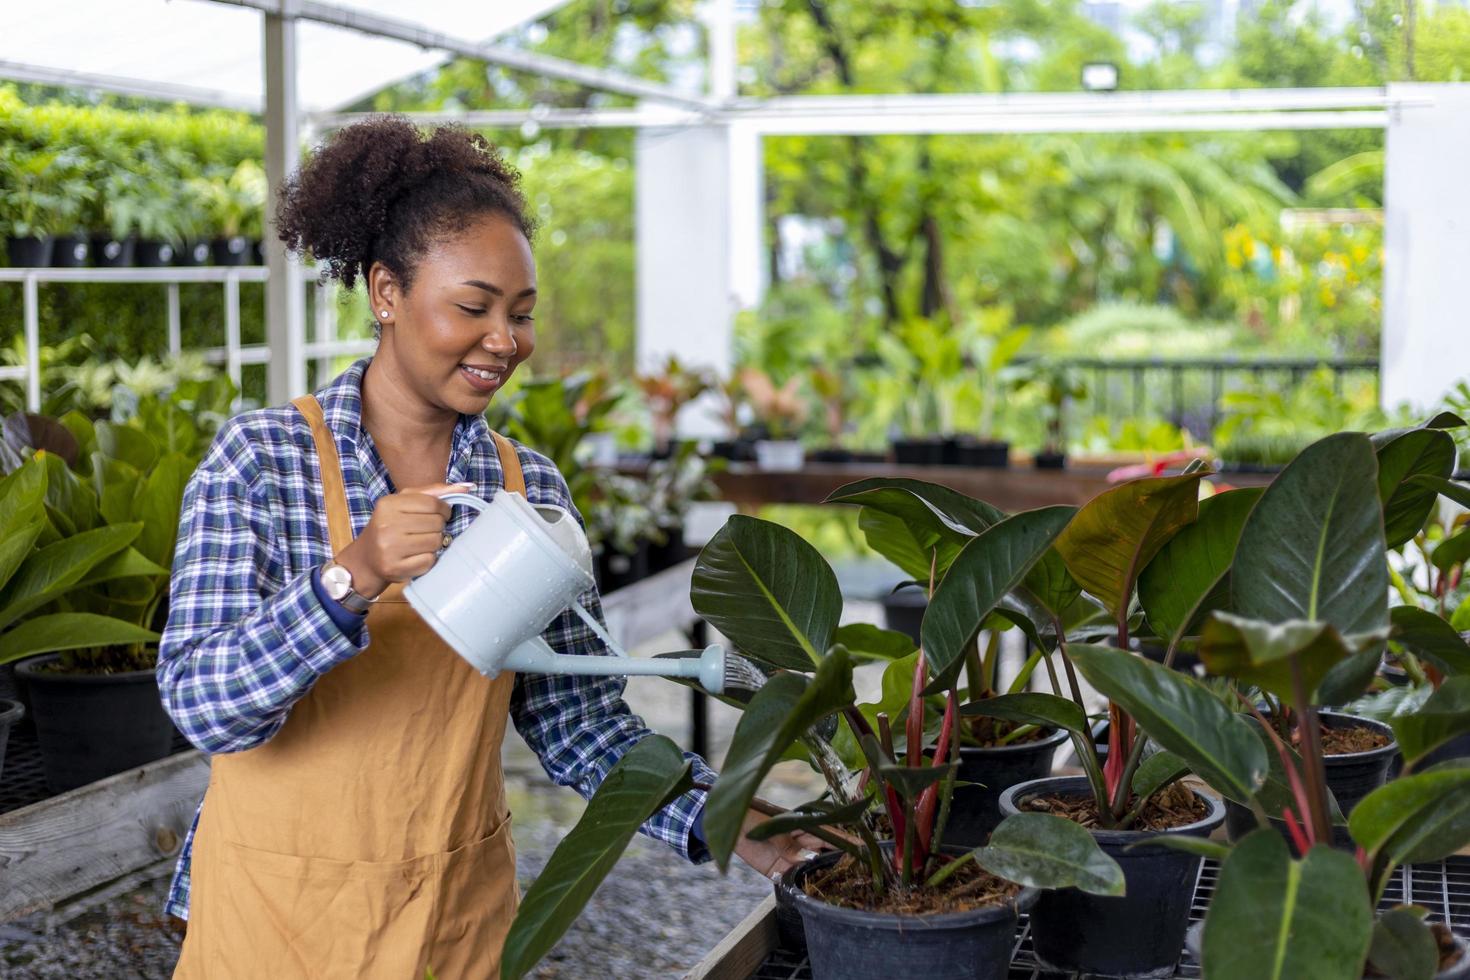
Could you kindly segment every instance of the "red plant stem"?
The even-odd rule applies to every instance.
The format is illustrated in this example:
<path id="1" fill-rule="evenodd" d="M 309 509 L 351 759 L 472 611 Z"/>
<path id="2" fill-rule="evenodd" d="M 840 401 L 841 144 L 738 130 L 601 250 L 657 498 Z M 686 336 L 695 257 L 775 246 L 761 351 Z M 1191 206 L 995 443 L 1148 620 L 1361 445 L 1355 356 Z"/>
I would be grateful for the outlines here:
<path id="1" fill-rule="evenodd" d="M 1134 720 L 1116 705 L 1109 703 L 1110 728 L 1109 733 L 1109 756 L 1104 768 L 1104 778 L 1108 796 L 1108 801 L 1101 801 L 1107 808 L 1118 796 L 1118 789 L 1127 766 L 1128 757 L 1132 752 L 1134 741 Z"/>
<path id="2" fill-rule="evenodd" d="M 1308 834 L 1304 832 L 1302 828 L 1296 819 L 1292 808 L 1288 806 L 1283 808 L 1282 815 L 1293 843 L 1296 848 L 1299 857 L 1304 857 L 1311 848 L 1312 844 Z"/>
<path id="3" fill-rule="evenodd" d="M 916 809 L 917 830 L 921 859 L 926 857 L 931 845 L 939 798 L 940 784 L 928 786 L 921 794 Z M 958 696 L 953 688 L 949 693 L 943 720 L 933 759 L 933 766 L 940 766 L 945 764 L 956 716 Z"/>
<path id="4" fill-rule="evenodd" d="M 1323 842 L 1331 841 L 1330 808 L 1321 741 L 1320 725 L 1316 709 L 1308 700 L 1299 658 L 1293 655 L 1290 660 L 1294 700 L 1297 706 L 1299 731 L 1302 737 L 1301 755 L 1303 762 L 1303 775 L 1312 805 L 1305 815 L 1311 821 L 1315 840 Z"/>
<path id="5" fill-rule="evenodd" d="M 924 725 L 924 708 L 925 702 L 922 694 L 927 667 L 925 653 L 921 647 L 916 660 L 907 723 L 907 743 L 906 747 L 907 765 L 911 768 L 918 768 L 922 761 L 922 748 Z"/>

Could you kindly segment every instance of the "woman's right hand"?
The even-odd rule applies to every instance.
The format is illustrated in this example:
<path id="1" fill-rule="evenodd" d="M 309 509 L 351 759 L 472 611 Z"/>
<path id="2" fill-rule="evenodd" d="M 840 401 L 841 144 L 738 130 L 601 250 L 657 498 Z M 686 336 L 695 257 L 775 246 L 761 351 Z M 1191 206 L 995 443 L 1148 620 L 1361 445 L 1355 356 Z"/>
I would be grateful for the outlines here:
<path id="1" fill-rule="evenodd" d="M 354 591 L 370 599 L 376 598 L 393 582 L 402 582 L 424 573 L 432 567 L 443 542 L 443 530 L 451 512 L 450 505 L 439 498 L 446 494 L 474 489 L 472 484 L 441 484 L 406 489 L 380 498 L 366 527 L 334 560 L 351 572 Z"/>

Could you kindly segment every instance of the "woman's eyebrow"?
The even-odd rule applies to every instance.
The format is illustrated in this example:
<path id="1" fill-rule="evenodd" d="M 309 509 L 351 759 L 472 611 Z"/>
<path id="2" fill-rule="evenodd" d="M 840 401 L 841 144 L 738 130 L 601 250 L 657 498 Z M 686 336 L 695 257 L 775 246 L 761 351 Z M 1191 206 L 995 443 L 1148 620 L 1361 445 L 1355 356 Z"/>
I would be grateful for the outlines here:
<path id="1" fill-rule="evenodd" d="M 499 287 L 481 280 L 472 279 L 463 281 L 461 284 L 476 287 L 489 292 L 496 296 L 504 297 L 504 291 Z M 524 297 L 537 294 L 537 289 L 534 287 L 528 287 L 517 294 L 517 298 Z"/>

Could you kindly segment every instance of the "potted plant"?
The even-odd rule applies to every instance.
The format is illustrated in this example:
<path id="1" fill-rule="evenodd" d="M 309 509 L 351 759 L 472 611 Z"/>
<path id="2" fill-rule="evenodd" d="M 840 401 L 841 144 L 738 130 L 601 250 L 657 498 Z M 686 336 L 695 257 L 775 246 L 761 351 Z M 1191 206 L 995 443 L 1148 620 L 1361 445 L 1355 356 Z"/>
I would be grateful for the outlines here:
<path id="1" fill-rule="evenodd" d="M 32 151 L 16 143 L 8 143 L 0 147 L 0 222 L 5 230 L 9 262 L 11 266 L 32 267 L 50 266 L 52 259 L 53 235 L 62 229 L 58 220 L 66 208 L 68 191 L 76 189 L 61 186 L 61 169 L 57 166 L 59 154 Z"/>
<path id="2" fill-rule="evenodd" d="M 721 396 L 718 414 L 728 438 L 713 441 L 710 452 L 712 456 L 734 462 L 751 462 L 755 461 L 754 440 L 749 438 L 746 433 L 751 411 L 743 386 L 737 373 L 728 378 L 716 379 L 711 388 Z"/>
<path id="3" fill-rule="evenodd" d="M 90 245 L 93 258 L 98 267 L 110 268 L 127 267 L 134 265 L 139 213 L 147 207 L 148 193 L 143 174 L 122 166 L 116 165 L 99 169 L 96 178 L 100 192 L 89 211 Z"/>
<path id="4" fill-rule="evenodd" d="M 263 225 L 263 212 L 266 202 L 266 184 L 264 171 L 256 161 L 243 160 L 232 171 L 194 179 L 194 185 L 200 195 L 207 201 L 213 235 L 211 255 L 215 265 L 236 266 L 250 264 L 254 258 L 253 241 L 259 239 Z"/>
<path id="5" fill-rule="evenodd" d="M 1037 373 L 1036 382 L 1041 386 L 1045 409 L 1046 443 L 1035 457 L 1035 466 L 1040 469 L 1064 469 L 1066 462 L 1067 439 L 1066 434 L 1066 409 L 1069 401 L 1086 396 L 1087 390 L 1074 371 L 1061 364 L 1050 362 L 1043 365 Z"/>
<path id="6" fill-rule="evenodd" d="M 828 442 L 827 446 L 813 451 L 810 455 L 811 459 L 818 462 L 847 463 L 854 461 L 854 454 L 841 445 L 846 426 L 846 410 L 848 402 L 845 376 L 838 371 L 822 366 L 812 367 L 809 377 L 811 388 L 821 405 L 823 426 Z"/>
<path id="7" fill-rule="evenodd" d="M 653 456 L 666 458 L 671 452 L 677 417 L 682 407 L 695 399 L 709 389 L 710 381 L 705 372 L 690 368 L 679 361 L 677 357 L 670 355 L 655 373 L 639 375 L 634 379 L 647 403 L 652 417 L 653 429 Z"/>
<path id="8" fill-rule="evenodd" d="M 757 464 L 762 470 L 793 471 L 802 469 L 805 458 L 799 432 L 807 417 L 807 406 L 800 393 L 800 376 L 793 376 L 778 388 L 767 373 L 756 368 L 748 367 L 740 371 L 740 380 L 756 416 L 764 431 L 765 438 L 757 440 L 755 447 Z"/>
<path id="9" fill-rule="evenodd" d="M 649 545 L 647 561 L 649 575 L 690 559 L 697 552 L 685 543 L 685 523 L 692 503 L 718 499 L 718 489 L 708 475 L 724 466 L 718 459 L 712 464 L 699 455 L 692 444 L 684 443 L 668 460 L 655 460 L 650 463 L 646 476 L 649 506 L 659 533 Z"/>
<path id="10" fill-rule="evenodd" d="M 979 412 L 975 436 L 960 438 L 957 462 L 961 465 L 979 467 L 1004 467 L 1009 465 L 1010 443 L 997 435 L 996 417 L 1004 392 L 1014 388 L 1024 381 L 1026 375 L 1011 364 L 1029 339 L 1030 330 L 1012 327 L 1010 309 L 1003 307 L 993 307 L 982 311 L 969 325 L 961 339 L 963 354 L 975 376 L 960 380 L 962 396 L 973 393 L 979 397 Z"/>
<path id="11" fill-rule="evenodd" d="M 914 319 L 900 323 L 894 332 L 881 334 L 876 341 L 882 369 L 875 383 L 892 395 L 895 411 L 895 423 L 898 433 L 891 442 L 894 461 L 901 465 L 934 466 L 957 462 L 957 443 L 952 434 L 945 435 L 945 419 L 941 418 L 940 390 L 952 384 L 963 368 L 957 338 L 934 320 Z"/>
<path id="12" fill-rule="evenodd" d="M 1024 814 L 999 826 L 987 846 L 966 851 L 944 847 L 944 826 L 957 766 L 949 760 L 958 701 L 949 684 L 955 666 L 914 656 L 915 690 L 902 731 L 874 727 L 855 700 L 848 638 L 863 646 L 863 634 L 837 629 L 842 604 L 834 572 L 811 546 L 786 528 L 753 518 L 734 516 L 700 554 L 692 594 L 696 610 L 760 665 L 746 663 L 745 685 L 726 697 L 743 709 L 721 775 L 710 789 L 702 823 L 709 850 L 725 868 L 740 839 L 802 828 L 823 837 L 836 849 L 793 869 L 788 882 L 803 920 L 814 977 L 887 977 L 898 967 L 997 978 L 1005 976 L 1014 944 L 1016 910 L 1032 902 L 1031 888 L 1074 887 L 1114 895 L 1123 887 L 1117 868 L 1079 827 L 1045 814 Z M 581 821 L 557 849 L 523 902 L 505 943 L 501 977 L 518 977 L 527 972 L 573 920 L 638 826 L 667 800 L 692 788 L 690 764 L 668 740 L 654 736 L 630 750 L 594 795 Z M 973 590 L 987 573 L 1033 563 L 1055 534 L 1060 515 L 1033 511 L 996 526 L 991 541 L 948 572 L 954 594 Z M 773 811 L 756 796 L 763 778 L 777 761 L 800 746 L 828 782 L 824 797 L 752 827 L 750 810 Z M 923 688 L 934 683 L 946 691 L 942 718 L 928 716 Z M 846 765 L 829 738 L 834 723 L 855 764 Z M 955 622 L 959 634 L 980 625 Z"/>

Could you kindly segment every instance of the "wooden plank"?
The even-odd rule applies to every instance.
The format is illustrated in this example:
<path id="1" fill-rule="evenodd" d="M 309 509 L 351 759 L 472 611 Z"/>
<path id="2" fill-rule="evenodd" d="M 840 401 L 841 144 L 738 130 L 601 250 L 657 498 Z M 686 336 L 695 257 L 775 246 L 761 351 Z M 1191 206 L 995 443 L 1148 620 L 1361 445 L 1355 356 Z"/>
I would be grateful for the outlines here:
<path id="1" fill-rule="evenodd" d="M 602 596 L 603 610 L 611 636 L 627 650 L 672 630 L 684 630 L 697 618 L 690 600 L 690 591 L 695 560 L 691 559 Z"/>
<path id="2" fill-rule="evenodd" d="M 778 942 L 775 918 L 775 898 L 773 894 L 768 896 L 708 954 L 685 975 L 685 980 L 748 980 L 776 947 Z"/>
<path id="3" fill-rule="evenodd" d="M 0 922 L 52 907 L 61 902 L 177 855 L 208 782 L 209 764 L 203 753 L 192 751 L 169 757 L 0 816 Z"/>

